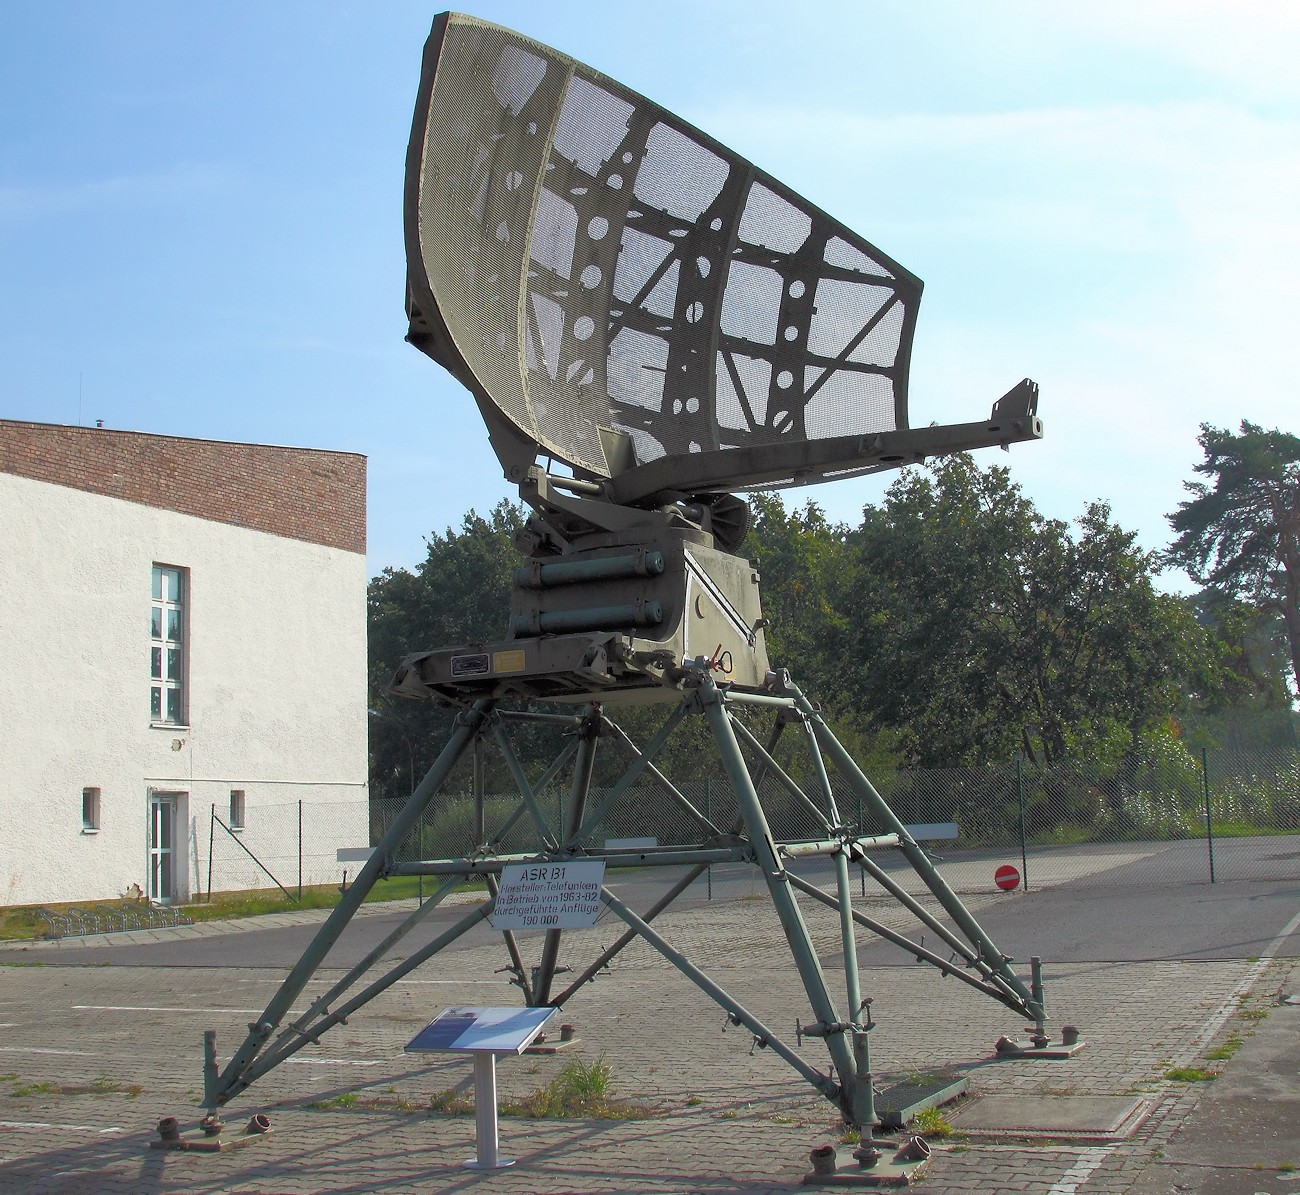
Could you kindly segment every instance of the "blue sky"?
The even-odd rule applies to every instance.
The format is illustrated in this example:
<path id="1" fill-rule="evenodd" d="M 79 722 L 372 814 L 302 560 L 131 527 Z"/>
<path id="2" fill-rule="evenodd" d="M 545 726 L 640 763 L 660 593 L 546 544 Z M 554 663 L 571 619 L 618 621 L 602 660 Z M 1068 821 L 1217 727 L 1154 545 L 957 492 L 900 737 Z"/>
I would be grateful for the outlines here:
<path id="1" fill-rule="evenodd" d="M 1069 520 L 1098 498 L 1149 548 L 1160 548 L 1194 462 L 1199 422 L 1235 426 L 1242 418 L 1300 433 L 1300 6 L 1261 0 L 1035 3 L 904 0 L 781 4 L 760 0 L 660 0 L 655 5 L 485 1 L 464 10 L 530 34 L 637 89 L 711 133 L 873 241 L 927 283 L 912 357 L 912 423 L 982 420 L 994 400 L 1024 375 L 1041 383 L 1045 441 L 983 456 L 1006 463 L 1044 513 Z M 402 172 L 422 47 L 436 4 L 226 0 L 223 4 L 6 0 L 0 56 L 0 417 L 337 449 L 368 455 L 370 570 L 419 561 L 425 536 L 513 494 L 505 483 L 469 396 L 403 339 Z M 889 478 L 848 481 L 787 493 L 853 523 Z"/>

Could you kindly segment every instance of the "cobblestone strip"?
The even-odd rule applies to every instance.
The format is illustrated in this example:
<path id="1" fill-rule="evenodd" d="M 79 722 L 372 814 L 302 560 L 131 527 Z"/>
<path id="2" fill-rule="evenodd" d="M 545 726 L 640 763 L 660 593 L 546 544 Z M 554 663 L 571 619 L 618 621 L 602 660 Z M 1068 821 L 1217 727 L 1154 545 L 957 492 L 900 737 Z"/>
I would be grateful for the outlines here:
<path id="1" fill-rule="evenodd" d="M 1046 1195 L 1075 1195 L 1091 1175 L 1104 1164 L 1117 1147 L 1113 1146 L 1105 1146 L 1084 1151 L 1074 1165 L 1055 1183 L 1049 1189 Z"/>

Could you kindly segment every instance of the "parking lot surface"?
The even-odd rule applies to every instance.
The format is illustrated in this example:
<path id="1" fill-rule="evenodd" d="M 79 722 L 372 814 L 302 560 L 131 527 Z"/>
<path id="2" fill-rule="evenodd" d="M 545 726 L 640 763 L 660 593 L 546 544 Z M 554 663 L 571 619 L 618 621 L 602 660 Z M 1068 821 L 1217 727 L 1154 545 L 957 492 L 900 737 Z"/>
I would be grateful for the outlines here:
<path id="1" fill-rule="evenodd" d="M 206 1154 L 149 1149 L 160 1117 L 198 1120 L 203 1030 L 214 1029 L 222 1061 L 238 1046 L 284 975 L 284 969 L 241 965 L 241 945 L 270 930 L 221 931 L 225 962 L 204 966 L 119 965 L 111 942 L 90 952 L 57 947 L 5 953 L 0 971 L 0 1190 L 19 1192 L 670 1192 L 786 1192 L 800 1190 L 811 1148 L 839 1140 L 835 1110 L 648 947 L 637 942 L 563 1010 L 581 1039 L 570 1051 L 502 1060 L 497 1077 L 503 1098 L 527 1096 L 574 1058 L 610 1064 L 615 1095 L 643 1112 L 642 1120 L 500 1119 L 501 1152 L 518 1164 L 484 1175 L 461 1166 L 474 1152 L 474 1118 L 431 1113 L 430 1101 L 451 1089 L 471 1094 L 471 1065 L 453 1056 L 404 1055 L 403 1044 L 447 1005 L 517 1004 L 498 945 L 478 945 L 438 957 L 255 1085 L 226 1109 L 227 1136 L 238 1136 L 252 1113 L 265 1113 L 273 1131 L 244 1148 Z M 1300 1193 L 1299 1050 L 1287 921 L 1263 949 L 1246 957 L 1055 962 L 1045 958 L 1048 1007 L 1054 1025 L 1076 1024 L 1089 1045 L 1074 1059 L 998 1060 L 993 1043 L 1024 1029 L 1002 1006 L 907 959 L 864 969 L 863 989 L 873 997 L 872 1049 L 878 1084 L 952 1070 L 970 1077 L 971 1094 L 943 1113 L 954 1134 L 937 1138 L 922 1190 L 949 1193 L 1237 1192 Z M 790 1039 L 807 1006 L 771 908 L 764 900 L 741 900 L 665 913 L 656 926 L 760 1018 Z M 565 935 L 576 962 L 613 939 L 615 926 Z M 839 936 L 835 918 L 809 910 L 812 935 L 831 957 Z M 800 1052 L 821 1069 L 827 1065 L 823 1044 L 806 1038 Z M 975 912 L 999 899 L 998 916 L 1015 912 L 1003 897 L 971 899 Z M 338 976 L 324 970 L 303 995 L 306 1000 Z M 886 921 L 893 908 L 865 908 Z"/>

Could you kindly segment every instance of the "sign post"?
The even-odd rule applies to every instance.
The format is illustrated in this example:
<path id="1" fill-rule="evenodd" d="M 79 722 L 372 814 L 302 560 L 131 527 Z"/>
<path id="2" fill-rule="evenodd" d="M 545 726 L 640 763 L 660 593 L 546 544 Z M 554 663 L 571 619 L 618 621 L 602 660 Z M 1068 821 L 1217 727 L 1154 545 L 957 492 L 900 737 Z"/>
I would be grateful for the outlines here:
<path id="1" fill-rule="evenodd" d="M 465 1168 L 482 1170 L 509 1167 L 516 1159 L 499 1156 L 498 1108 L 496 1082 L 495 1053 L 479 1052 L 474 1055 L 473 1067 L 475 1094 L 476 1156 L 464 1163 Z"/>
<path id="2" fill-rule="evenodd" d="M 558 1010 L 551 1007 L 503 1008 L 502 1007 L 447 1008 L 406 1045 L 405 1052 L 468 1052 L 474 1056 L 476 1156 L 464 1162 L 465 1169 L 490 1170 L 514 1165 L 515 1159 L 499 1155 L 498 1113 L 495 1063 L 497 1055 L 519 1055 L 534 1040 L 548 1019 Z"/>

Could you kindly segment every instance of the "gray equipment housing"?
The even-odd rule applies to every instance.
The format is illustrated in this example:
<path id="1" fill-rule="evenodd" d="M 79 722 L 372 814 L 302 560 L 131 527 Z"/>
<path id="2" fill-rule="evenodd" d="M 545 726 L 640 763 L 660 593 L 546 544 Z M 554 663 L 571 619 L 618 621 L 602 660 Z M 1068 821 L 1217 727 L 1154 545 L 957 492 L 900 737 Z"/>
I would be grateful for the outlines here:
<path id="1" fill-rule="evenodd" d="M 712 663 L 721 676 L 748 688 L 758 688 L 770 669 L 764 639 L 756 568 L 747 560 L 711 547 L 710 537 L 693 530 L 667 531 L 654 539 L 642 538 L 563 557 L 561 563 L 538 559 L 516 571 L 510 626 L 516 637 L 492 643 L 464 645 L 416 654 L 403 661 L 390 687 L 400 696 L 469 700 L 481 696 L 620 702 L 677 700 L 686 669 L 699 656 Z M 606 569 L 609 576 L 591 580 L 591 574 Z M 555 579 L 554 569 L 575 569 Z"/>

